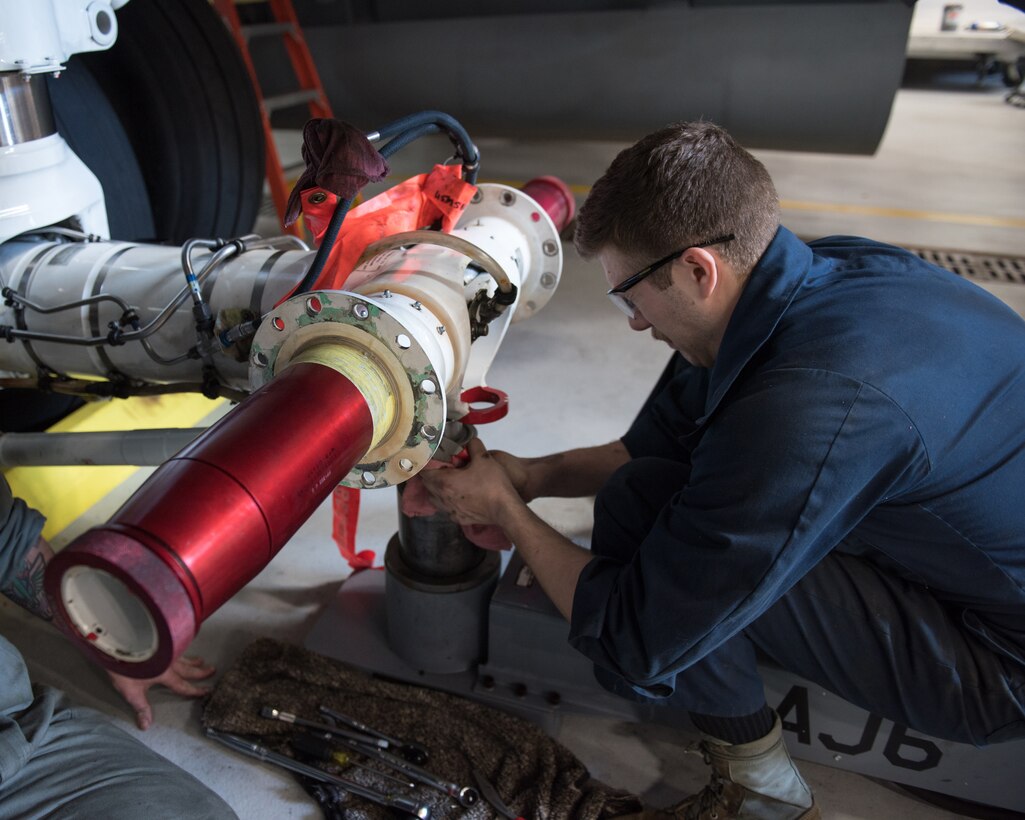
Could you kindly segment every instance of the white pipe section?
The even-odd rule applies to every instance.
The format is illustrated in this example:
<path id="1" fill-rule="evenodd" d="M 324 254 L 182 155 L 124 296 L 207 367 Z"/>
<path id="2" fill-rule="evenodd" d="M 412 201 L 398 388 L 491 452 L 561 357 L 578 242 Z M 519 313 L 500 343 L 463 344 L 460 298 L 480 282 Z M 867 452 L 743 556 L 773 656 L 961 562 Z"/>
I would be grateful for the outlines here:
<path id="1" fill-rule="evenodd" d="M 75 243 L 12 241 L 0 246 L 0 280 L 20 295 L 41 307 L 51 307 L 103 294 L 116 296 L 137 310 L 141 328 L 153 321 L 186 286 L 180 248 L 115 242 Z M 0 371 L 35 374 L 41 366 L 60 373 L 106 376 L 116 372 L 132 378 L 164 382 L 196 382 L 202 379 L 202 361 L 193 358 L 170 366 L 154 361 L 137 340 L 120 345 L 80 346 L 41 341 L 16 341 L 0 345 Z M 244 309 L 260 317 L 301 280 L 313 257 L 313 252 L 257 248 L 231 258 L 214 268 L 202 284 L 202 291 L 215 316 L 223 314 L 227 324 L 235 324 Z M 0 306 L 0 325 L 86 339 L 108 335 L 108 322 L 120 320 L 123 310 L 110 300 L 45 315 L 27 308 L 19 317 L 12 306 Z M 171 359 L 187 352 L 197 341 L 190 297 L 186 296 L 167 322 L 147 340 L 158 355 Z M 215 367 L 226 384 L 240 388 L 248 385 L 248 363 L 237 361 L 230 350 L 214 354 Z M 210 256 L 210 251 L 198 247 L 192 255 L 197 272 Z"/>
<path id="2" fill-rule="evenodd" d="M 144 381 L 200 383 L 204 380 L 204 360 L 187 356 L 197 344 L 197 330 L 182 265 L 182 248 L 117 242 L 52 242 L 20 237 L 0 245 L 0 282 L 14 293 L 14 304 L 0 305 L 0 335 L 7 327 L 10 342 L 0 344 L 0 371 L 32 376 L 43 370 L 75 376 L 122 377 Z M 383 252 L 367 260 L 349 276 L 346 287 L 377 304 L 396 319 L 427 356 L 452 407 L 464 388 L 484 384 L 484 375 L 513 317 L 529 316 L 548 302 L 561 273 L 561 246 L 552 220 L 530 197 L 507 186 L 483 185 L 452 234 L 472 246 L 463 252 L 430 241 Z M 315 252 L 257 247 L 226 258 L 202 277 L 201 291 L 221 331 L 250 318 L 264 317 L 302 279 L 313 260 Z M 517 289 L 518 297 L 471 348 L 467 304 L 481 289 L 494 296 L 498 275 L 504 275 Z M 250 383 L 249 362 L 236 354 L 236 345 L 223 350 L 213 344 L 212 363 L 221 384 L 246 390 Z M 126 304 L 137 314 L 140 329 L 158 323 L 146 341 L 109 339 L 110 324 L 123 322 Z M 199 274 L 214 252 L 196 245 L 191 256 L 193 269 Z M 19 306 L 18 297 L 44 310 L 83 300 L 94 300 L 82 306 L 51 313 Z M 71 345 L 51 338 L 19 338 L 17 330 L 92 342 Z M 499 270 L 477 274 L 470 257 Z M 134 328 L 121 328 L 130 337 Z"/>

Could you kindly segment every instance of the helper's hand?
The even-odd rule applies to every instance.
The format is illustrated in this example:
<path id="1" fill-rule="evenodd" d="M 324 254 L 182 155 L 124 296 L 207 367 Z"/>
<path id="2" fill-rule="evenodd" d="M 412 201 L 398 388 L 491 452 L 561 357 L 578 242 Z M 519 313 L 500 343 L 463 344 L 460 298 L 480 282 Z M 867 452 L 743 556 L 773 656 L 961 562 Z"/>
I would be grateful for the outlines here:
<path id="1" fill-rule="evenodd" d="M 522 504 L 521 497 L 499 459 L 490 454 L 479 439 L 472 439 L 467 449 L 470 460 L 465 466 L 455 469 L 422 471 L 420 475 L 435 505 L 447 512 L 460 524 L 500 524 L 498 519 L 502 510 L 511 504 Z"/>
<path id="2" fill-rule="evenodd" d="M 527 460 L 504 451 L 495 450 L 489 452 L 491 457 L 500 464 L 506 473 L 511 483 L 523 501 L 528 502 L 534 498 L 530 488 L 530 475 L 527 465 Z"/>
<path id="3" fill-rule="evenodd" d="M 215 671 L 213 667 L 206 665 L 202 658 L 182 656 L 174 661 L 169 669 L 159 676 L 151 679 L 136 679 L 120 675 L 108 670 L 108 674 L 114 687 L 134 711 L 138 728 L 142 730 L 147 730 L 153 721 L 152 709 L 148 701 L 147 692 L 153 685 L 162 685 L 179 695 L 193 698 L 205 696 L 210 690 L 206 687 L 197 686 L 192 682 L 206 679 L 212 676 Z"/>

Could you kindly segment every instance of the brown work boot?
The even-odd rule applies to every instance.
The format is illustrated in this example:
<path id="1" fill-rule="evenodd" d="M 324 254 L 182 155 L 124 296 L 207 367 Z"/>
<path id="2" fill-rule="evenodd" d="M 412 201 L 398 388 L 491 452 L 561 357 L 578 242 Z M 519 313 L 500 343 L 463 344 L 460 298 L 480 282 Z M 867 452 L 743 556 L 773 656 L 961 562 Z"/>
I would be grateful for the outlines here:
<path id="1" fill-rule="evenodd" d="M 712 774 L 709 784 L 700 792 L 668 810 L 648 810 L 622 820 L 820 820 L 820 814 L 811 791 L 797 770 L 784 745 L 780 718 L 776 716 L 773 728 L 765 737 L 748 743 L 731 745 L 707 736 L 698 746 L 706 762 L 712 766 Z"/>

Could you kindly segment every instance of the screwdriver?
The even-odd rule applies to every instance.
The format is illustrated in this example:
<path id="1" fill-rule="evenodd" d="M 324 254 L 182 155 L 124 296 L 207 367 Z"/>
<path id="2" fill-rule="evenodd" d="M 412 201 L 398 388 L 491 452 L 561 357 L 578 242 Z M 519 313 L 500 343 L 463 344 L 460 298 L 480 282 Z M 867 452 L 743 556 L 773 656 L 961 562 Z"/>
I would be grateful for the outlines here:
<path id="1" fill-rule="evenodd" d="M 291 713 L 265 706 L 259 711 L 262 717 L 276 720 L 304 727 L 343 738 L 383 750 L 389 748 L 389 743 L 385 740 L 368 736 L 361 733 L 353 732 L 329 724 L 303 719 Z"/>
<path id="2" fill-rule="evenodd" d="M 406 741 L 391 737 L 356 720 L 342 713 L 333 710 L 325 706 L 321 705 L 317 708 L 320 713 L 352 728 L 360 732 L 385 741 L 390 745 L 389 751 L 396 751 L 411 762 L 417 765 L 424 765 L 428 759 L 428 750 L 421 744 L 411 741 Z"/>
<path id="3" fill-rule="evenodd" d="M 290 745 L 297 751 L 323 761 L 333 762 L 343 766 L 352 765 L 379 776 L 393 781 L 406 788 L 413 789 L 415 784 L 368 765 L 356 761 L 349 755 L 335 747 L 328 735 L 319 735 L 308 732 L 301 732 L 290 738 Z"/>

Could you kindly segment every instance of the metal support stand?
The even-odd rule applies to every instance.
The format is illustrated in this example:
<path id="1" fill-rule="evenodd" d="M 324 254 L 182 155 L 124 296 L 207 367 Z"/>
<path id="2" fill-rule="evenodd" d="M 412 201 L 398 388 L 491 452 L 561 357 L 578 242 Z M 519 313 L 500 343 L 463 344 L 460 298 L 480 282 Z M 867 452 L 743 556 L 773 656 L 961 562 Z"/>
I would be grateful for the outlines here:
<path id="1" fill-rule="evenodd" d="M 385 558 L 385 589 L 387 636 L 389 645 L 402 660 L 419 671 L 442 674 L 471 670 L 480 662 L 486 651 L 486 630 L 488 606 L 498 578 L 500 561 L 496 553 L 483 554 L 477 566 L 450 578 L 433 578 L 417 572 L 403 559 L 399 536 L 390 541 Z"/>

